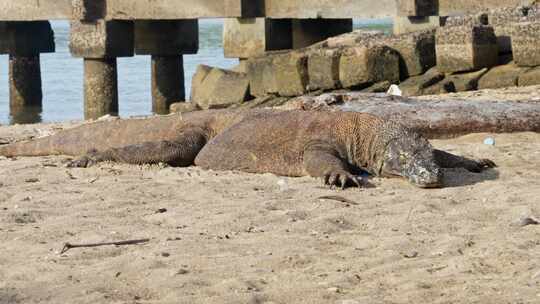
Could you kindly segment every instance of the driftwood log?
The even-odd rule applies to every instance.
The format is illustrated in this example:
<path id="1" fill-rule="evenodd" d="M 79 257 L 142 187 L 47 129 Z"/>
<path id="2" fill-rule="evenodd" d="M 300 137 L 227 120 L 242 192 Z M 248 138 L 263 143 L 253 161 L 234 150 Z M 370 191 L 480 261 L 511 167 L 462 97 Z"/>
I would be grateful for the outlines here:
<path id="1" fill-rule="evenodd" d="M 496 133 L 525 132 L 525 131 L 540 132 L 540 101 L 474 101 L 462 99 L 455 99 L 445 100 L 438 98 L 431 100 L 399 97 L 382 94 L 348 93 L 329 93 L 318 96 L 302 96 L 290 101 L 281 108 L 329 111 L 351 111 L 371 113 L 389 119 L 397 121 L 421 133 L 428 138 L 445 138 L 454 137 L 466 134 L 483 132 Z"/>

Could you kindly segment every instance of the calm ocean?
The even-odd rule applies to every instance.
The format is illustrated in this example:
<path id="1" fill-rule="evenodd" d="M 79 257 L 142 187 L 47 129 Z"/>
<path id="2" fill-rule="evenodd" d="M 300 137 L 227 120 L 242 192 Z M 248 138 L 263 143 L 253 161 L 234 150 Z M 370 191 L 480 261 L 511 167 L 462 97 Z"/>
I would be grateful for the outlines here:
<path id="1" fill-rule="evenodd" d="M 65 22 L 51 22 L 55 33 L 56 49 L 55 53 L 41 55 L 41 64 L 43 87 L 43 112 L 41 116 L 43 122 L 55 122 L 71 120 L 79 120 L 83 118 L 83 64 L 81 59 L 71 57 L 68 47 L 69 37 L 69 24 Z M 150 56 L 136 56 L 135 57 L 118 59 L 119 103 L 121 116 L 125 117 L 137 115 L 146 115 L 151 113 L 150 75 Z M 200 39 L 199 53 L 195 55 L 184 55 L 186 90 L 186 96 L 189 96 L 192 77 L 198 64 L 205 64 L 218 67 L 229 68 L 237 64 L 238 59 L 228 59 L 223 57 L 222 40 L 222 22 L 218 20 L 206 20 L 200 22 Z M 8 56 L 0 54 L 0 124 L 8 124 L 10 120 L 9 115 L 8 62 Z M 379 29 L 389 31 L 391 27 L 391 20 L 378 20 L 376 21 L 355 21 L 355 28 Z"/>

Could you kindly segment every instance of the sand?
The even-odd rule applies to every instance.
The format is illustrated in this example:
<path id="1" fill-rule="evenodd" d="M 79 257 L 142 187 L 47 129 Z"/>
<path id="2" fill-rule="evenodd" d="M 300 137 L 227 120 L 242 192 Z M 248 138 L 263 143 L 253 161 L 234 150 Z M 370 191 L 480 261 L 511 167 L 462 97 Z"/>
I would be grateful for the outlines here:
<path id="1" fill-rule="evenodd" d="M 459 154 L 495 160 L 499 167 L 477 175 L 460 169 L 445 171 L 445 189 L 417 189 L 404 180 L 369 178 L 375 187 L 363 189 L 329 190 L 314 178 L 286 178 L 273 175 L 205 171 L 195 167 L 136 166 L 107 163 L 88 169 L 70 169 L 63 167 L 68 157 L 0 158 L 0 303 L 334 303 L 353 304 L 376 303 L 540 303 L 540 225 L 523 225 L 525 217 L 540 218 L 540 133 L 475 134 L 449 140 L 434 140 L 434 146 Z M 48 133 L 52 128 L 66 127 L 72 124 L 43 124 L 28 126 L 0 127 L 0 139 L 13 140 Z M 139 239 L 150 238 L 145 244 L 71 249 L 61 254 L 64 243 L 87 243 Z M 495 146 L 482 143 L 489 135 L 495 139 Z M 320 198 L 333 195 L 348 202 Z"/>

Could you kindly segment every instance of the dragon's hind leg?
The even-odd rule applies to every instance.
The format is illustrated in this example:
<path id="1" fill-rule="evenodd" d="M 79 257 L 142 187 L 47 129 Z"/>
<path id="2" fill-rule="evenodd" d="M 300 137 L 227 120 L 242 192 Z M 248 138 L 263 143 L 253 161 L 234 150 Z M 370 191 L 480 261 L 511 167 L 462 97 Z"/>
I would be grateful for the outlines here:
<path id="1" fill-rule="evenodd" d="M 207 134 L 202 128 L 191 128 L 185 130 L 179 135 L 177 139 L 170 141 L 164 141 L 148 142 L 100 151 L 93 150 L 68 164 L 69 167 L 88 167 L 100 162 L 106 161 L 110 161 L 133 164 L 145 164 L 166 163 L 173 166 L 189 166 L 193 164 L 194 160 L 199 152 L 207 142 Z"/>

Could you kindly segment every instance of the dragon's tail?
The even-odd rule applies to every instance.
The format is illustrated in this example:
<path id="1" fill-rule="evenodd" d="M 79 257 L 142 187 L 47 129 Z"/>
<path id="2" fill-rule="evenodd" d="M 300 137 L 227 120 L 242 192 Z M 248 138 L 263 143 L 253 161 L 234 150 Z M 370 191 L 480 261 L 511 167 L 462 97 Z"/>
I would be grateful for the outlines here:
<path id="1" fill-rule="evenodd" d="M 41 156 L 55 154 L 59 154 L 60 151 L 56 152 L 55 145 L 56 140 L 50 137 L 43 137 L 45 138 L 34 139 L 10 144 L 2 146 L 0 146 L 0 156 L 14 157 L 15 156 Z"/>

